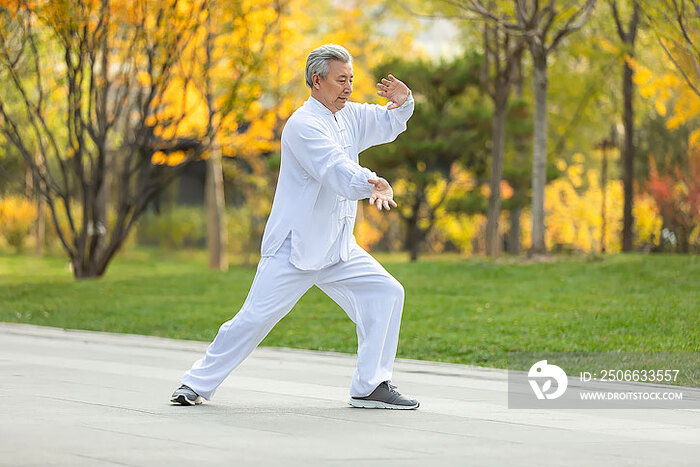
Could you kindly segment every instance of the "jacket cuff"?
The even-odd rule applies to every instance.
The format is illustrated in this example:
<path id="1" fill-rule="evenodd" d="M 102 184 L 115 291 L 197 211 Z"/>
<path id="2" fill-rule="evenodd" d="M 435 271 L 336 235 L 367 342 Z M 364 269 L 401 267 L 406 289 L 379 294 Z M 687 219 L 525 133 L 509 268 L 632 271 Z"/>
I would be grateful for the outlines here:
<path id="1" fill-rule="evenodd" d="M 393 115 L 398 118 L 399 121 L 406 122 L 411 116 L 413 112 L 414 108 L 414 100 L 411 92 L 409 89 L 409 94 L 405 102 L 400 106 L 390 111 L 390 112 L 394 113 Z"/>
<path id="2" fill-rule="evenodd" d="M 374 185 L 367 182 L 368 179 L 373 179 L 377 178 L 376 173 L 364 167 L 353 175 L 350 184 L 352 189 L 356 194 L 358 200 L 371 197 Z"/>

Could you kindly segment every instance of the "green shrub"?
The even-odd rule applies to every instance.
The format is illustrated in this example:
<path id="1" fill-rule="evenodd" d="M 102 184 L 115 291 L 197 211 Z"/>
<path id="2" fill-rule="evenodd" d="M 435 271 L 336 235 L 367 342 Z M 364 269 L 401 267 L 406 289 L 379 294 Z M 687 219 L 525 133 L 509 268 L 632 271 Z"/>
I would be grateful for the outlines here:
<path id="1" fill-rule="evenodd" d="M 142 244 L 159 246 L 163 248 L 172 250 L 187 247 L 199 247 L 204 246 L 206 237 L 206 223 L 203 207 L 175 207 L 159 214 L 149 211 L 140 219 L 138 227 L 138 241 Z"/>

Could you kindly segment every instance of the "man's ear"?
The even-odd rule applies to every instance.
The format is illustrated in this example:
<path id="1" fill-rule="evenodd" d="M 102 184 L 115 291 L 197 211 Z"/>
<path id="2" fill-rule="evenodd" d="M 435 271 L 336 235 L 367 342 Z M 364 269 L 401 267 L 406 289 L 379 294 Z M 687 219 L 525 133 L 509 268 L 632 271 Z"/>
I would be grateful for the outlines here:
<path id="1" fill-rule="evenodd" d="M 320 87 L 320 76 L 316 74 L 315 73 L 312 77 L 312 83 L 314 87 L 314 88 L 319 89 Z"/>

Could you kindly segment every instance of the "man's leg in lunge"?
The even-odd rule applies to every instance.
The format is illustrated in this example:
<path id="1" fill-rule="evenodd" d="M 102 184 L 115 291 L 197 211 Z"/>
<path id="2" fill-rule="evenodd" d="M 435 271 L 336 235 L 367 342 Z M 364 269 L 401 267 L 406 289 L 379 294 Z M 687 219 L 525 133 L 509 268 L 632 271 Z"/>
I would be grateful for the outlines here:
<path id="1" fill-rule="evenodd" d="M 274 256 L 261 259 L 249 293 L 240 311 L 230 320 L 221 325 L 216 337 L 208 348 L 205 356 L 193 364 L 192 368 L 184 374 L 181 381 L 205 399 L 211 399 L 218 387 L 224 380 L 259 344 L 279 320 L 287 314 L 306 291 L 313 285 L 314 273 L 299 270 L 289 263 L 289 238 Z"/>
<path id="2" fill-rule="evenodd" d="M 375 259 L 359 247 L 355 247 L 349 260 L 335 265 L 322 273 L 316 285 L 340 305 L 357 326 L 358 344 L 358 360 L 350 391 L 351 396 L 357 397 L 367 396 L 382 382 L 391 380 L 394 361 L 397 349 L 401 317 L 404 299 L 404 288 Z"/>

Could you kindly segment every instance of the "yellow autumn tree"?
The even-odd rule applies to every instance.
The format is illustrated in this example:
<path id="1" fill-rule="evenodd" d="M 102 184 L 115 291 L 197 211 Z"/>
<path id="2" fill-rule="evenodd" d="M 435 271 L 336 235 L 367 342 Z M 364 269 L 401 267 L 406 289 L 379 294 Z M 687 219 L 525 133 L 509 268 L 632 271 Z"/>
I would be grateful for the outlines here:
<path id="1" fill-rule="evenodd" d="M 0 131 L 31 168 L 38 190 L 48 206 L 56 232 L 78 278 L 101 276 L 147 206 L 179 174 L 177 170 L 201 155 L 212 141 L 214 114 L 206 114 L 207 135 L 195 134 L 192 130 L 201 117 L 197 94 L 191 87 L 191 73 L 183 73 L 183 56 L 195 37 L 207 2 L 203 0 L 174 0 L 168 3 L 152 0 L 129 2 L 86 0 L 38 0 L 33 2 L 3 1 L 0 5 L 0 73 L 4 84 L 0 90 Z M 152 163 L 166 158 L 175 167 Z M 173 105 L 178 91 L 185 97 Z M 110 222 L 108 209 L 116 211 Z M 67 118 L 57 119 L 52 116 L 63 115 Z M 114 200 L 108 207 L 107 198 Z"/>

